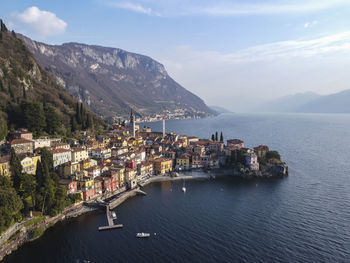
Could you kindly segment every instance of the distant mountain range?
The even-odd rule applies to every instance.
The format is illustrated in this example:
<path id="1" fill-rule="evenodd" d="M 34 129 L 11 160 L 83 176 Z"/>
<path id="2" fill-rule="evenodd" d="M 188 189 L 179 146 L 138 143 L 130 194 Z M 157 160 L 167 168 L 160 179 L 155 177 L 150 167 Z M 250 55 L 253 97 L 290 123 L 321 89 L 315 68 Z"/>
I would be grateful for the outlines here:
<path id="1" fill-rule="evenodd" d="M 270 112 L 289 112 L 312 113 L 350 113 L 350 90 L 345 90 L 338 93 L 327 95 L 321 95 L 314 93 L 310 92 L 306 93 L 300 93 L 293 95 L 286 96 L 266 103 L 255 109 L 255 111 Z"/>
<path id="2" fill-rule="evenodd" d="M 127 115 L 132 108 L 138 115 L 145 115 L 158 114 L 182 110 L 185 115 L 209 116 L 214 113 L 201 99 L 181 86 L 170 77 L 162 64 L 146 56 L 132 53 L 119 49 L 75 43 L 68 43 L 61 45 L 50 45 L 34 41 L 24 36 L 20 36 L 41 66 L 53 75 L 59 85 L 64 88 L 76 98 L 88 105 L 90 109 L 105 117 Z"/>
<path id="3" fill-rule="evenodd" d="M 232 111 L 226 109 L 226 108 L 218 106 L 209 106 L 212 110 L 219 114 L 224 113 L 232 113 Z"/>

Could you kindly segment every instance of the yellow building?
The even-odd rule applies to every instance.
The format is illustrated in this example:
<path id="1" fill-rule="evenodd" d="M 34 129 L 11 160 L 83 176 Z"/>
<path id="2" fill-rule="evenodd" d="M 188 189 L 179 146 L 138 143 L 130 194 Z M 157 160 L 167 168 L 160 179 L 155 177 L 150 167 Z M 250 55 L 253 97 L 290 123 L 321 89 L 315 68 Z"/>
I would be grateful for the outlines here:
<path id="1" fill-rule="evenodd" d="M 128 145 L 127 140 L 124 139 L 120 137 L 118 137 L 116 141 L 114 143 L 115 146 L 118 147 L 126 147 Z"/>
<path id="2" fill-rule="evenodd" d="M 21 154 L 18 156 L 22 166 L 22 172 L 25 173 L 34 175 L 36 174 L 37 162 L 42 160 L 40 155 L 31 154 L 25 155 L 27 154 Z"/>
<path id="3" fill-rule="evenodd" d="M 6 156 L 0 157 L 0 176 L 9 176 L 11 175 L 10 168 L 10 159 L 11 159 L 10 155 L 8 155 Z"/>
<path id="4" fill-rule="evenodd" d="M 84 178 L 79 178 L 78 183 L 78 189 L 82 190 L 82 191 L 86 190 L 90 190 L 93 189 L 94 185 L 94 181 L 92 177 L 82 177 Z"/>
<path id="5" fill-rule="evenodd" d="M 188 154 L 184 154 L 182 155 L 176 159 L 176 166 L 180 168 L 189 169 L 190 167 L 190 156 Z"/>
<path id="6" fill-rule="evenodd" d="M 80 162 L 84 160 L 89 159 L 88 151 L 86 149 L 80 148 L 76 148 L 72 150 L 71 158 L 72 162 Z"/>
<path id="7" fill-rule="evenodd" d="M 91 166 L 91 161 L 89 159 L 85 159 L 87 160 L 84 160 L 79 163 L 80 165 L 80 170 L 85 170 L 90 168 Z"/>
<path id="8" fill-rule="evenodd" d="M 62 164 L 60 168 L 61 170 L 61 175 L 65 177 L 67 177 L 75 173 L 80 171 L 80 163 L 76 162 L 67 162 L 69 163 Z"/>
<path id="9" fill-rule="evenodd" d="M 153 168 L 154 168 L 155 173 L 160 174 L 164 174 L 164 173 L 172 171 L 172 161 L 171 159 L 163 158 L 159 158 L 161 159 L 157 159 L 153 162 L 154 166 Z"/>
<path id="10" fill-rule="evenodd" d="M 119 185 L 120 187 L 124 186 L 125 182 L 126 182 L 125 177 L 125 168 L 118 168 L 117 171 L 119 178 Z"/>

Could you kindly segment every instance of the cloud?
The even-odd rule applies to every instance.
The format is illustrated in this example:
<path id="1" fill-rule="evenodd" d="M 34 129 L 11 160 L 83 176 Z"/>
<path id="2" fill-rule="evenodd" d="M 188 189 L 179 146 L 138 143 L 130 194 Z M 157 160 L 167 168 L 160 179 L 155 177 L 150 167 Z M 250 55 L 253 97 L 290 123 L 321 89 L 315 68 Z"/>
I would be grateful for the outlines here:
<path id="1" fill-rule="evenodd" d="M 303 26 L 304 28 L 308 28 L 314 26 L 318 24 L 318 22 L 319 21 L 315 20 L 311 22 L 306 22 Z"/>
<path id="2" fill-rule="evenodd" d="M 186 88 L 197 94 L 211 104 L 223 105 L 235 111 L 245 111 L 264 101 L 294 93 L 310 91 L 326 94 L 339 91 L 348 87 L 350 76 L 347 70 L 350 66 L 350 31 L 311 39 L 301 39 L 277 42 L 245 48 L 231 53 L 223 53 L 215 51 L 201 51 L 195 50 L 189 46 L 178 46 L 165 57 L 157 59 L 165 65 L 170 74 Z"/>
<path id="3" fill-rule="evenodd" d="M 118 8 L 123 9 L 129 10 L 134 12 L 148 15 L 155 16 L 160 16 L 160 14 L 154 11 L 150 8 L 149 7 L 145 7 L 140 4 L 128 2 L 114 2 L 116 3 L 111 3 L 111 5 Z"/>
<path id="4" fill-rule="evenodd" d="M 166 0 L 162 1 L 156 0 L 132 0 L 128 1 L 110 0 L 109 4 L 115 7 L 149 15 L 154 15 L 167 17 L 172 16 L 202 15 L 209 16 L 235 16 L 258 15 L 271 15 L 292 14 L 307 13 L 319 11 L 346 5 L 350 5 L 350 1 L 344 0 L 310 0 L 306 1 L 296 0 L 290 0 L 281 2 L 277 0 L 264 3 L 246 3 L 250 1 L 246 1 L 210 0 L 192 0 L 191 2 L 184 0 Z"/>
<path id="5" fill-rule="evenodd" d="M 67 23 L 61 19 L 57 17 L 54 13 L 48 11 L 40 10 L 37 6 L 33 6 L 28 8 L 21 13 L 15 13 L 11 15 L 14 19 L 30 29 L 40 36 L 44 37 L 56 35 L 63 33 L 67 27 Z"/>

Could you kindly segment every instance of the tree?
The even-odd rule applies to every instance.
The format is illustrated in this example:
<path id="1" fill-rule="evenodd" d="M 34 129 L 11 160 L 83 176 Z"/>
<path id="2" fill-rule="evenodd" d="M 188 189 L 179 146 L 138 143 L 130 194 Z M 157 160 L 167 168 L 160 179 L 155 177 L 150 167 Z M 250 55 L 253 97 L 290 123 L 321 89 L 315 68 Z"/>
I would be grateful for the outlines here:
<path id="1" fill-rule="evenodd" d="M 23 205 L 22 201 L 13 188 L 0 187 L 0 232 L 4 231 L 5 230 L 14 223 L 14 222 L 22 217 L 20 213 L 20 211 L 23 207 Z"/>
<path id="2" fill-rule="evenodd" d="M 8 89 L 10 96 L 12 100 L 13 102 L 15 98 L 12 87 L 9 83 L 8 85 Z"/>
<path id="3" fill-rule="evenodd" d="M 45 131 L 49 134 L 53 135 L 60 132 L 59 131 L 59 130 L 62 124 L 62 121 L 60 117 L 56 111 L 53 107 L 47 104 L 44 107 L 45 116 L 46 124 Z"/>
<path id="4" fill-rule="evenodd" d="M 25 87 L 23 87 L 23 98 L 26 99 L 27 99 L 27 96 Z"/>
<path id="5" fill-rule="evenodd" d="M 268 151 L 266 154 L 266 158 L 267 160 L 274 159 L 280 160 L 280 154 L 276 151 Z"/>
<path id="6" fill-rule="evenodd" d="M 0 141 L 4 139 L 7 135 L 8 133 L 8 129 L 7 124 L 4 118 L 3 118 L 1 110 L 0 111 Z"/>
<path id="7" fill-rule="evenodd" d="M 11 150 L 11 158 L 10 162 L 11 172 L 13 183 L 14 188 L 18 191 L 20 189 L 20 185 L 22 176 L 22 171 L 23 169 L 20 161 L 18 157 L 13 148 Z"/>
<path id="8" fill-rule="evenodd" d="M 215 141 L 215 136 L 216 135 L 212 134 L 211 139 L 213 141 Z"/>
<path id="9" fill-rule="evenodd" d="M 25 199 L 29 197 L 31 198 L 32 209 L 33 208 L 35 207 L 35 196 L 37 184 L 35 177 L 33 175 L 25 174 L 22 177 L 21 183 L 22 187 L 22 198 Z"/>
<path id="10" fill-rule="evenodd" d="M 220 134 L 220 142 L 224 142 L 223 135 L 222 131 Z"/>
<path id="11" fill-rule="evenodd" d="M 216 130 L 215 137 L 215 141 L 218 141 L 218 132 Z"/>
<path id="12" fill-rule="evenodd" d="M 35 101 L 32 102 L 27 100 L 23 101 L 21 105 L 23 116 L 25 126 L 30 130 L 37 136 L 41 134 L 46 126 L 45 114 L 39 102 Z"/>
<path id="13" fill-rule="evenodd" d="M 93 119 L 91 114 L 88 114 L 87 118 L 86 127 L 88 129 L 93 129 L 94 123 L 93 124 Z"/>
<path id="14" fill-rule="evenodd" d="M 1 18 L 0 20 L 0 28 L 1 32 L 7 32 L 8 30 L 6 26 L 3 22 Z"/>
<path id="15" fill-rule="evenodd" d="M 47 166 L 47 169 L 50 170 L 53 168 L 53 157 L 51 151 L 50 151 L 45 147 L 41 149 L 41 161 L 44 166 Z"/>
<path id="16" fill-rule="evenodd" d="M 73 132 L 77 130 L 79 130 L 78 122 L 77 121 L 76 116 L 72 116 L 71 121 L 71 131 Z"/>

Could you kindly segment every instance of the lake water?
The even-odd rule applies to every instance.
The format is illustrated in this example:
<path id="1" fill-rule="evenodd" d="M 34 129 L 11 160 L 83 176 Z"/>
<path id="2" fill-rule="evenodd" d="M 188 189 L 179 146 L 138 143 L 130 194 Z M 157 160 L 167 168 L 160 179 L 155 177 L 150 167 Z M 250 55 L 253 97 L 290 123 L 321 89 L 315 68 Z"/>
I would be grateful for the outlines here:
<path id="1" fill-rule="evenodd" d="M 244 180 L 229 178 L 186 182 L 187 193 L 181 192 L 182 182 L 166 182 L 149 185 L 144 189 L 149 195 L 130 199 L 116 209 L 119 223 L 124 224 L 124 228 L 110 231 L 97 232 L 98 226 L 107 224 L 105 215 L 100 211 L 60 223 L 50 229 L 38 240 L 25 245 L 11 255 L 5 258 L 3 262 L 83 262 L 87 259 L 91 262 L 350 262 L 350 115 L 320 115 L 284 114 L 278 115 L 254 114 L 224 114 L 214 118 L 177 121 L 166 121 L 167 131 L 208 138 L 216 131 L 223 131 L 224 139 L 235 138 L 243 139 L 249 148 L 263 143 L 269 145 L 271 149 L 278 150 L 289 166 L 290 177 L 280 179 Z M 153 234 L 149 239 L 137 239 L 134 235 L 138 232 L 149 232 Z M 146 124 L 161 132 L 161 123 Z"/>

